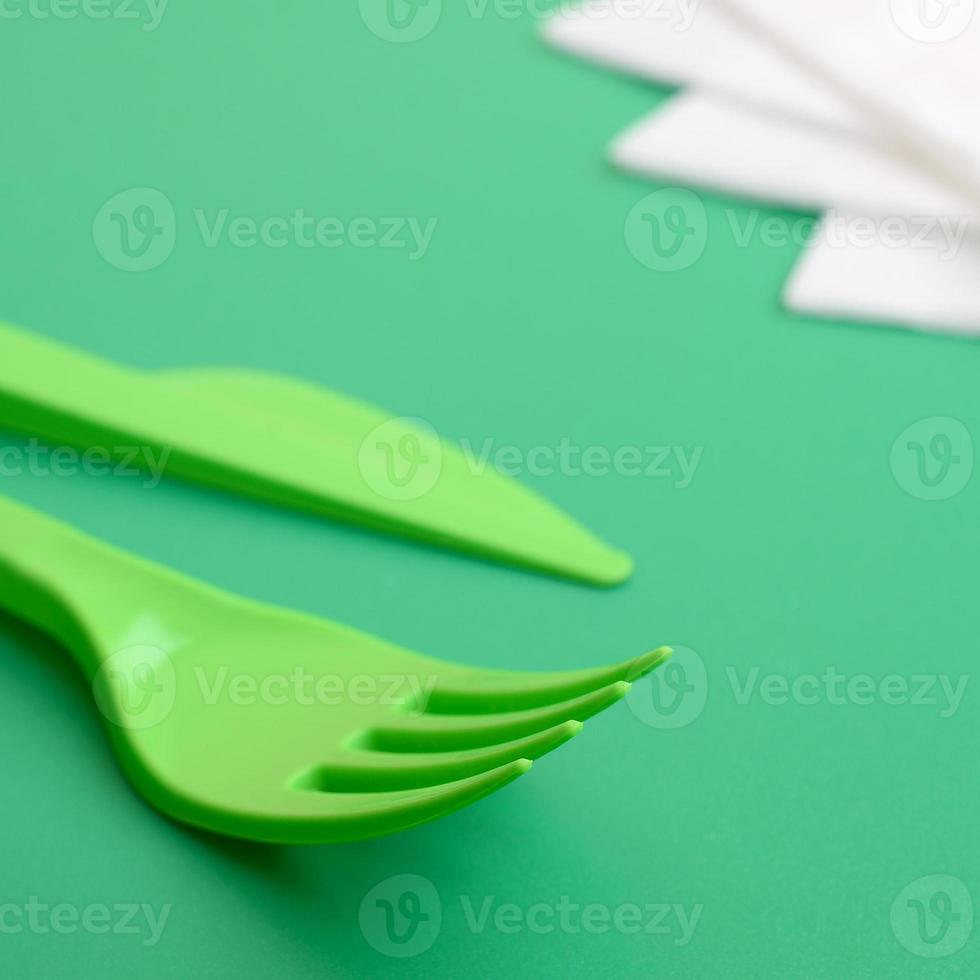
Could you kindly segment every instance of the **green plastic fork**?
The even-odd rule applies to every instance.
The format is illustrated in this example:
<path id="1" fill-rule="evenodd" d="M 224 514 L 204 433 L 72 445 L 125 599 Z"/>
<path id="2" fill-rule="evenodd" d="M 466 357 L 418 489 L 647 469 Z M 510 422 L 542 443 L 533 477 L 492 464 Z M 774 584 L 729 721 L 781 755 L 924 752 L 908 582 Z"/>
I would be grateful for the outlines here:
<path id="1" fill-rule="evenodd" d="M 437 818 L 481 798 L 526 772 L 534 759 L 576 735 L 583 721 L 623 697 L 632 682 L 670 656 L 666 647 L 612 667 L 565 673 L 517 673 L 469 668 L 415 654 L 358 631 L 325 620 L 239 598 L 113 548 L 24 506 L 0 497 L 0 605 L 53 635 L 69 649 L 88 677 L 125 775 L 152 805 L 175 819 L 226 835 L 282 844 L 341 842 L 387 834 Z"/>

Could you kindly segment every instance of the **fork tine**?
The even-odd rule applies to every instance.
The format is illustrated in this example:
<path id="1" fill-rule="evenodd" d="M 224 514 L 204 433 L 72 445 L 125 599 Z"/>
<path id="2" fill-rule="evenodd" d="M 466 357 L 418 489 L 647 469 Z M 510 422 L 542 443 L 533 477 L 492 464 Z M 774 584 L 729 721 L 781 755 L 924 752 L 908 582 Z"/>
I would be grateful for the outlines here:
<path id="1" fill-rule="evenodd" d="M 537 759 L 574 737 L 583 727 L 579 721 L 568 721 L 546 731 L 491 747 L 455 752 L 382 752 L 355 749 L 346 753 L 335 763 L 316 767 L 301 775 L 294 783 L 295 787 L 325 792 L 361 792 L 425 788 L 454 781 L 483 773 L 519 759 Z"/>
<path id="2" fill-rule="evenodd" d="M 484 714 L 516 711 L 548 706 L 599 690 L 619 681 L 632 682 L 646 675 L 670 657 L 672 651 L 666 646 L 619 664 L 581 671 L 524 674 L 504 671 L 465 668 L 441 674 L 423 707 L 428 714 Z"/>
<path id="3" fill-rule="evenodd" d="M 533 764 L 530 759 L 520 759 L 475 776 L 429 788 L 370 793 L 344 793 L 314 792 L 293 788 L 287 789 L 284 803 L 288 806 L 288 816 L 279 820 L 275 839 L 281 843 L 337 843 L 397 832 L 440 817 L 470 804 L 501 788 L 528 771 Z"/>
<path id="4" fill-rule="evenodd" d="M 486 747 L 537 733 L 570 720 L 582 721 L 621 699 L 631 687 L 625 680 L 617 682 L 583 696 L 546 707 L 523 711 L 503 712 L 491 715 L 450 715 L 428 714 L 408 715 L 365 733 L 358 742 L 359 747 L 385 752 L 447 752 Z"/>

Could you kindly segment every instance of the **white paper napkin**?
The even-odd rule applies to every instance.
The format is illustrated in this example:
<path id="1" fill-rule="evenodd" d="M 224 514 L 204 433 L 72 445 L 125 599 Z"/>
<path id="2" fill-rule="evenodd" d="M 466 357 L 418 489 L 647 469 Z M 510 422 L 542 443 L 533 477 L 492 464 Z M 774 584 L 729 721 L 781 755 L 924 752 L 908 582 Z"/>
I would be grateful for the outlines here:
<path id="1" fill-rule="evenodd" d="M 703 0 L 690 17 L 678 22 L 667 15 L 684 9 L 684 1 L 592 0 L 579 11 L 565 10 L 546 24 L 545 37 L 558 46 L 611 67 L 674 84 L 695 83 L 704 91 L 685 93 L 617 139 L 612 153 L 619 164 L 652 176 L 724 190 L 771 202 L 809 208 L 843 203 L 844 210 L 831 213 L 801 260 L 784 294 L 789 307 L 808 314 L 897 323 L 921 328 L 973 334 L 980 331 L 980 241 L 965 235 L 964 216 L 980 198 L 961 167 L 948 165 L 950 140 L 964 144 L 968 135 L 954 126 L 920 127 L 922 111 L 893 111 L 876 87 L 879 78 L 895 78 L 879 66 L 873 40 L 880 32 L 882 3 L 910 17 L 913 5 L 941 0 L 854 0 L 859 15 L 850 18 L 850 0 L 821 0 L 839 24 L 830 26 L 819 4 L 811 8 L 801 0 Z M 821 47 L 837 43 L 841 24 L 851 24 L 858 41 L 830 56 Z M 928 152 L 921 154 L 922 131 L 930 136 Z M 938 65 L 931 55 L 916 63 Z"/>
<path id="2" fill-rule="evenodd" d="M 625 166 L 655 176 L 683 177 L 685 173 L 709 186 L 738 193 L 757 193 L 765 200 L 807 207 L 835 204 L 907 213 L 963 213 L 969 196 L 936 176 L 918 154 L 909 150 L 916 137 L 906 131 L 896 139 L 888 129 L 868 124 L 861 112 L 769 42 L 753 35 L 736 1 L 734 20 L 724 0 L 593 0 L 579 8 L 565 8 L 545 24 L 546 39 L 569 51 L 618 69 L 669 82 L 694 84 L 704 95 L 721 95 L 733 108 L 729 121 L 702 102 L 665 107 L 663 121 L 645 120 L 613 146 L 616 159 Z M 741 0 L 765 10 L 783 0 Z M 717 180 L 722 162 L 735 168 L 729 179 Z M 702 148 L 709 159 L 698 162 L 690 151 Z M 718 141 L 712 146 L 707 126 L 717 126 Z M 751 138 L 740 136 L 736 126 L 743 124 L 753 132 Z M 867 193 L 854 194 L 863 180 Z M 662 136 L 677 141 L 675 151 Z M 759 184 L 771 177 L 768 191 Z M 759 149 L 754 152 L 750 140 L 758 140 Z M 803 120 L 816 125 L 804 129 Z"/>
<path id="3" fill-rule="evenodd" d="M 903 142 L 910 151 L 920 155 L 941 179 L 980 202 L 980 20 L 975 14 L 975 0 L 717 0 L 761 41 L 767 42 L 863 114 L 868 128 Z"/>
<path id="4" fill-rule="evenodd" d="M 756 200 L 810 210 L 821 210 L 835 206 L 882 216 L 960 216 L 973 211 L 971 201 L 944 186 L 913 161 L 872 143 L 840 132 L 802 123 L 717 94 L 691 89 L 676 95 L 669 103 L 640 121 L 617 138 L 610 151 L 614 161 L 627 169 L 659 179 L 699 185 Z"/>
<path id="5" fill-rule="evenodd" d="M 870 234 L 865 229 L 866 218 L 836 211 L 827 215 L 794 271 L 783 294 L 787 307 L 808 315 L 838 319 L 870 321 L 967 336 L 980 336 L 980 240 L 967 236 L 957 243 L 958 228 L 934 226 L 909 241 L 907 229 L 891 244 L 881 228 Z"/>
<path id="6" fill-rule="evenodd" d="M 580 6 L 564 8 L 544 22 L 542 35 L 549 43 L 584 58 L 634 75 L 673 85 L 690 85 L 743 97 L 747 101 L 779 110 L 791 118 L 806 119 L 859 133 L 864 127 L 863 118 L 845 101 L 800 70 L 779 51 L 738 26 L 718 0 L 590 0 Z"/>

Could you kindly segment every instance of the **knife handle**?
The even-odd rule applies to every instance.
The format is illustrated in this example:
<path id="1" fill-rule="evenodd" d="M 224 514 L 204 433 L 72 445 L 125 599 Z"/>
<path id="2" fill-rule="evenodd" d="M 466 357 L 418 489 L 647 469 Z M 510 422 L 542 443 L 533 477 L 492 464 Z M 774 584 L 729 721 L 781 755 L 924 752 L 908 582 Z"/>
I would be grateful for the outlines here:
<path id="1" fill-rule="evenodd" d="M 75 444 L 89 444 L 120 430 L 119 420 L 134 417 L 141 402 L 141 378 L 139 372 L 120 367 L 99 358 L 0 322 L 0 427 Z"/>

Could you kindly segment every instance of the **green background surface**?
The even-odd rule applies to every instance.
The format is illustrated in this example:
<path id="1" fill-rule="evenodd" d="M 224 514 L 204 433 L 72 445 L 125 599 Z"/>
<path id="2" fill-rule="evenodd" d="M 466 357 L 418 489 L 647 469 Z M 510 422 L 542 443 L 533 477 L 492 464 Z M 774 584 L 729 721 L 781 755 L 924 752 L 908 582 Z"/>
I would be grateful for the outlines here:
<path id="1" fill-rule="evenodd" d="M 947 959 L 921 959 L 900 944 L 889 918 L 894 898 L 924 875 L 955 875 L 979 896 L 977 694 L 971 687 L 952 718 L 935 705 L 738 702 L 729 673 L 872 675 L 971 675 L 980 620 L 976 591 L 977 481 L 949 501 L 926 502 L 896 479 L 889 458 L 898 435 L 917 420 L 949 416 L 980 432 L 980 352 L 971 344 L 875 328 L 794 320 L 776 298 L 799 249 L 735 241 L 729 219 L 748 220 L 749 205 L 707 195 L 706 251 L 690 268 L 664 274 L 642 266 L 624 243 L 625 216 L 654 186 L 616 172 L 603 161 L 607 141 L 667 94 L 570 60 L 539 44 L 536 16 L 447 3 L 432 34 L 412 44 L 387 43 L 367 29 L 355 3 L 171 3 L 154 32 L 131 20 L 24 18 L 0 23 L 4 164 L 0 178 L 1 317 L 138 367 L 233 363 L 277 370 L 331 385 L 434 425 L 449 437 L 521 447 L 662 445 L 704 450 L 693 482 L 680 490 L 670 478 L 555 475 L 523 478 L 638 560 L 635 579 L 607 593 L 428 550 L 168 481 L 149 491 L 128 479 L 4 477 L 1 489 L 117 544 L 242 594 L 330 616 L 439 657 L 508 668 L 563 669 L 619 660 L 665 642 L 693 648 L 707 666 L 707 701 L 699 717 L 676 731 L 649 726 L 622 703 L 508 789 L 452 817 L 395 837 L 350 846 L 295 849 L 235 844 L 176 826 L 152 812 L 119 776 L 85 687 L 62 650 L 8 618 L 0 631 L 3 850 L 0 903 L 171 905 L 161 942 L 146 948 L 138 935 L 0 934 L 0 962 L 7 977 L 362 976 L 652 976 L 666 978 L 942 978 L 977 975 L 979 936 Z M 194 209 L 241 214 L 438 218 L 430 251 L 418 262 L 391 248 L 206 248 L 195 226 Z M 704 906 L 690 943 L 665 935 L 468 928 L 463 899 L 479 907 L 487 895 L 497 903 Z M 176 209 L 176 248 L 159 268 L 135 274 L 112 267 L 93 244 L 93 217 L 110 197 L 133 186 L 160 189 Z M 359 903 L 373 885 L 399 873 L 426 877 L 442 897 L 442 932 L 429 951 L 400 961 L 380 955 L 358 928 Z"/>

